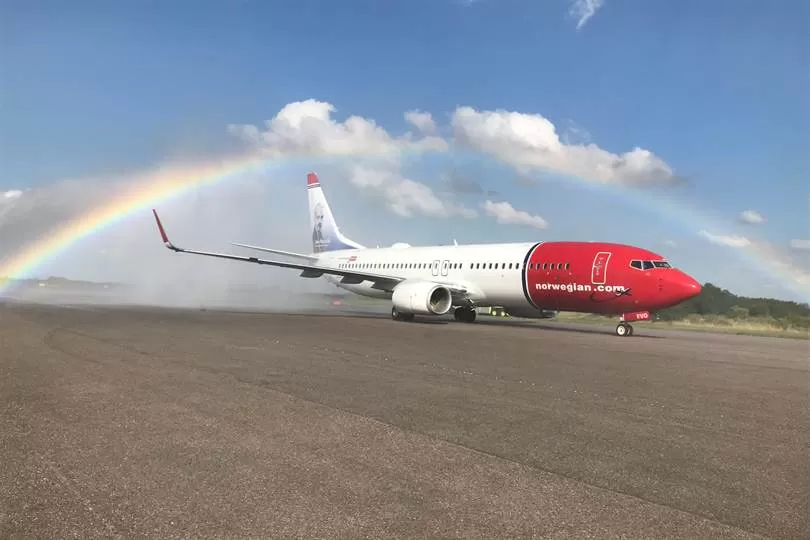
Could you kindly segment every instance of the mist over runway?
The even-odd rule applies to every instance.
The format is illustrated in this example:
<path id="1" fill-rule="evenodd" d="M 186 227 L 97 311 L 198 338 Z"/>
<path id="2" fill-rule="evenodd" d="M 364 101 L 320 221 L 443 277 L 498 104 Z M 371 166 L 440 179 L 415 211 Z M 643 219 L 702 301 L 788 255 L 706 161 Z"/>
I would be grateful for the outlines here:
<path id="1" fill-rule="evenodd" d="M 0 536 L 9 537 L 103 536 L 107 537 L 296 536 L 505 538 L 518 536 L 577 537 L 800 538 L 810 534 L 805 504 L 810 485 L 806 469 L 809 364 L 806 341 L 642 330 L 630 339 L 617 338 L 607 329 L 545 323 L 516 324 L 498 320 L 471 325 L 449 321 L 393 322 L 384 310 L 359 316 L 341 314 L 351 306 L 324 306 L 304 315 L 77 304 L 66 306 L 0 302 L 0 356 L 2 408 L 0 472 Z"/>

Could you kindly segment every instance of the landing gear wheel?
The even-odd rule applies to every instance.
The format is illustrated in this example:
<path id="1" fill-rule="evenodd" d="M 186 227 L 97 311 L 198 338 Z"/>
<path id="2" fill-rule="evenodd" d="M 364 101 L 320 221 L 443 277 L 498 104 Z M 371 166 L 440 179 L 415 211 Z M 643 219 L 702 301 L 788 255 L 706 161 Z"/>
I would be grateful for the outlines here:
<path id="1" fill-rule="evenodd" d="M 402 313 L 398 311 L 396 307 L 392 307 L 391 314 L 392 319 L 398 321 L 405 321 L 409 322 L 414 320 L 414 313 Z"/>
<path id="2" fill-rule="evenodd" d="M 624 337 L 633 335 L 633 330 L 632 326 L 624 322 L 622 322 L 617 325 L 616 330 L 616 334 L 621 337 Z"/>
<path id="3" fill-rule="evenodd" d="M 470 323 L 474 322 L 477 314 L 475 310 L 470 308 L 464 307 L 459 307 L 454 310 L 454 316 L 455 320 L 463 322 Z"/>

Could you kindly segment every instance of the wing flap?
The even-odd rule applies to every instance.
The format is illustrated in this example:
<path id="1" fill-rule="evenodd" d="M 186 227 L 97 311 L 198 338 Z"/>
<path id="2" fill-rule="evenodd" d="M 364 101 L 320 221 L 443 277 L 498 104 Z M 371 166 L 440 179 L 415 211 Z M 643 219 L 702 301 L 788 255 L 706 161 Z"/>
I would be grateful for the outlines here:
<path id="1" fill-rule="evenodd" d="M 367 280 L 361 276 L 345 276 L 339 281 L 343 284 L 360 284 L 365 281 Z"/>
<path id="2" fill-rule="evenodd" d="M 318 278 L 323 276 L 324 272 L 310 269 L 305 269 L 300 273 L 300 277 L 309 278 Z"/>
<path id="3" fill-rule="evenodd" d="M 310 255 L 264 247 L 247 244 L 237 243 L 232 243 L 232 245 L 239 247 L 260 251 L 282 255 L 303 260 L 313 261 L 318 259 L 315 255 Z"/>

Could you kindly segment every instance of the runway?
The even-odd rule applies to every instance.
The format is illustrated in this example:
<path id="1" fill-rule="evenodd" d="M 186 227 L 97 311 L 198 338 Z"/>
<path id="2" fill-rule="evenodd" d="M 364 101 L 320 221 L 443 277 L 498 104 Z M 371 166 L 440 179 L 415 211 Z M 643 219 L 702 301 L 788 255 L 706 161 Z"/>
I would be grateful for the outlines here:
<path id="1" fill-rule="evenodd" d="M 804 340 L 638 330 L 633 338 L 617 338 L 611 328 L 510 324 L 501 320 L 470 325 L 444 321 L 394 322 L 384 315 L 316 314 L 301 315 L 124 307 L 67 307 L 0 302 L 0 537 L 9 538 L 119 537 L 450 538 L 810 538 L 808 451 L 810 447 L 810 352 Z"/>

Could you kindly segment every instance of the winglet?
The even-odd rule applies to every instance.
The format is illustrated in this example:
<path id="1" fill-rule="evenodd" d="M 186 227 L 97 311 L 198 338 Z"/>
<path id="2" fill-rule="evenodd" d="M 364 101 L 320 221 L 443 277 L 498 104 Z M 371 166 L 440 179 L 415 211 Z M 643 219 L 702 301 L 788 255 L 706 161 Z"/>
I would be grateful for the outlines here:
<path id="1" fill-rule="evenodd" d="M 156 220 L 157 226 L 161 235 L 163 243 L 165 244 L 167 248 L 175 250 L 177 249 L 170 241 L 161 222 L 155 209 L 153 209 L 153 213 Z"/>
<path id="2" fill-rule="evenodd" d="M 318 175 L 314 172 L 309 172 L 307 175 L 307 186 L 310 187 L 321 185 L 320 184 Z"/>

